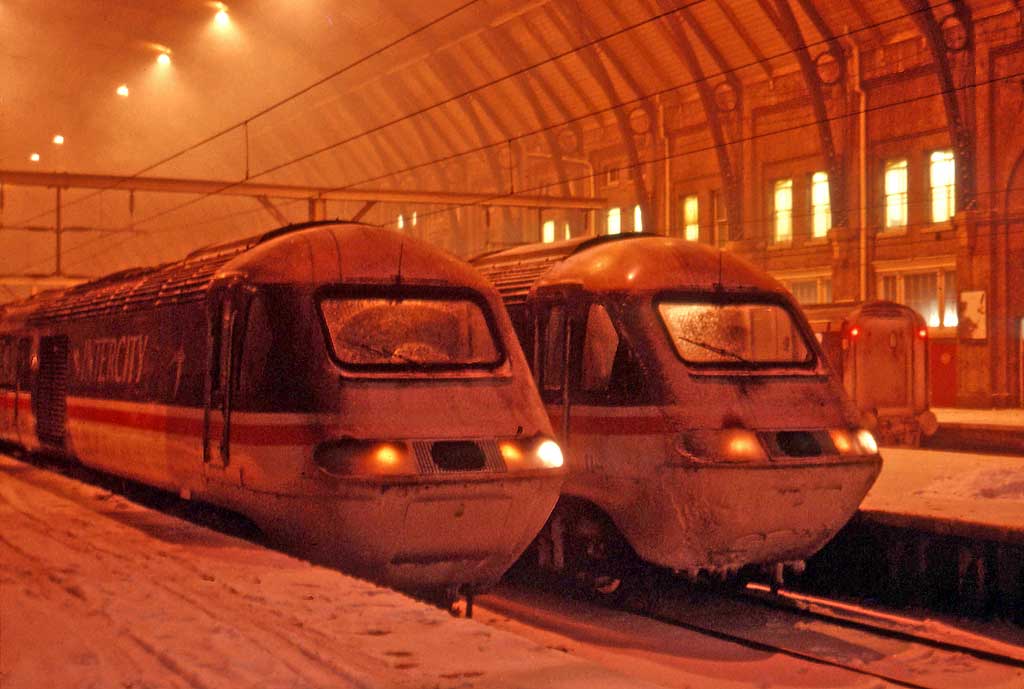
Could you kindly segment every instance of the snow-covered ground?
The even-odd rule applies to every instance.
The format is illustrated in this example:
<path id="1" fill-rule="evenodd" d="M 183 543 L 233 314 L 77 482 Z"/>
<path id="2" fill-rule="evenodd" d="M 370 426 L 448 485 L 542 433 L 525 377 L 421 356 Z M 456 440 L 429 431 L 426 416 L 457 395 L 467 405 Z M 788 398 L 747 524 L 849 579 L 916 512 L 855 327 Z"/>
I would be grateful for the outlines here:
<path id="1" fill-rule="evenodd" d="M 121 497 L 0 455 L 0 686 L 4 689 L 265 689 L 411 687 L 437 688 L 556 687 L 567 689 L 615 688 L 651 685 L 515 635 L 449 614 L 391 591 L 144 508 Z"/>
<path id="2" fill-rule="evenodd" d="M 884 462 L 881 474 L 862 504 L 861 511 L 903 514 L 961 522 L 983 523 L 997 528 L 1019 532 L 1019 539 L 1024 541 L 1024 457 L 885 447 L 881 450 Z"/>
<path id="3" fill-rule="evenodd" d="M 709 637 L 682 627 L 536 593 L 482 599 L 475 620 L 460 619 L 387 590 L 140 506 L 120 496 L 0 455 L 0 688 L 7 689 L 120 687 L 221 689 L 322 687 L 533 688 L 674 687 L 692 689 L 760 689 L 764 687 L 879 689 L 896 685 L 883 679 Z M 883 473 L 865 504 L 870 509 L 913 510 L 942 517 L 990 520 L 1024 529 L 1024 461 L 1014 457 L 885 448 Z M 728 610 L 705 611 L 684 605 L 685 622 L 700 614 L 729 633 L 750 634 L 766 643 L 787 642 L 849 660 L 881 675 L 919 681 L 926 686 L 1021 689 L 1024 676 L 925 648 L 875 641 L 815 624 Z"/>
<path id="4" fill-rule="evenodd" d="M 937 408 L 936 408 L 932 409 L 940 424 L 960 424 L 976 426 L 988 426 L 1018 428 L 1024 428 L 1024 408 L 992 409 Z"/>

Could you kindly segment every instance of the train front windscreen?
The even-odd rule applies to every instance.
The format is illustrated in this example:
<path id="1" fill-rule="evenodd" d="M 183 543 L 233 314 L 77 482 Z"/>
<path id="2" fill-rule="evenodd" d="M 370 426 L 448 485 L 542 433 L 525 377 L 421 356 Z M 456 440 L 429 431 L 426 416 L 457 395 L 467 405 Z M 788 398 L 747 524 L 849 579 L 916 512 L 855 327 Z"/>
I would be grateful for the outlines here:
<path id="1" fill-rule="evenodd" d="M 716 303 L 702 301 L 665 299 L 658 302 L 657 310 L 679 357 L 688 364 L 700 367 L 708 366 L 737 368 L 754 367 L 806 367 L 814 364 L 813 351 L 790 311 L 780 304 L 764 302 L 738 302 Z"/>
<path id="2" fill-rule="evenodd" d="M 504 351 L 484 303 L 465 295 L 428 294 L 421 295 L 409 294 L 399 298 L 384 294 L 329 295 L 320 300 L 320 310 L 335 359 L 343 367 L 397 370 L 406 369 L 423 369 L 493 368 L 504 361 Z"/>

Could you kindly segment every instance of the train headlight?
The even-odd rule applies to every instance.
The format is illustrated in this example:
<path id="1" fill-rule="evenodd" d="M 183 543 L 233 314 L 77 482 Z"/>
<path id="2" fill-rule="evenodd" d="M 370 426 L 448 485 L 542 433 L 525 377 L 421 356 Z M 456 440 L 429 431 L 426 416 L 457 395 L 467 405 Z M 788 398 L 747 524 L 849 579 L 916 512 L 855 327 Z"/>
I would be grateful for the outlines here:
<path id="1" fill-rule="evenodd" d="M 319 469 L 330 475 L 340 477 L 363 476 L 399 475 L 418 474 L 418 469 L 414 459 L 410 455 L 408 448 L 404 443 L 375 441 L 344 438 L 329 441 L 319 444 L 314 451 L 314 462 Z"/>
<path id="2" fill-rule="evenodd" d="M 842 455 L 857 454 L 857 446 L 853 434 L 849 431 L 845 429 L 833 429 L 829 431 L 832 442 L 838 454 Z"/>
<path id="3" fill-rule="evenodd" d="M 868 454 L 878 454 L 878 445 L 872 433 L 865 429 L 861 429 L 856 432 L 856 438 L 862 452 Z"/>
<path id="4" fill-rule="evenodd" d="M 767 461 L 768 457 L 756 433 L 745 429 L 725 429 L 721 430 L 698 430 L 685 432 L 678 437 L 675 448 L 682 458 L 692 461 L 715 461 L 748 462 Z"/>
<path id="5" fill-rule="evenodd" d="M 563 466 L 564 460 L 562 452 L 559 446 L 555 441 L 549 439 L 543 441 L 537 446 L 536 455 L 543 465 L 548 468 L 558 468 Z"/>
<path id="6" fill-rule="evenodd" d="M 559 445 L 553 440 L 542 437 L 525 440 L 508 440 L 499 442 L 498 447 L 507 468 L 511 470 L 534 469 L 541 468 L 550 469 L 563 467 L 564 458 Z"/>

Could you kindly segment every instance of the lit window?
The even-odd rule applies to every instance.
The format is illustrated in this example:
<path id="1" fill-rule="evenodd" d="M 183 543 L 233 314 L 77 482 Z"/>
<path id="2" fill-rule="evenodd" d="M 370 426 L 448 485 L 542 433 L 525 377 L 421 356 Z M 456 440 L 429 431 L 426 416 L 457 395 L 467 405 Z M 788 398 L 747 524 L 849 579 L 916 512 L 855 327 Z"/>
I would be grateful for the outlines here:
<path id="1" fill-rule="evenodd" d="M 906 159 L 888 161 L 885 166 L 885 229 L 905 227 L 908 221 L 908 197 L 907 193 L 908 185 L 908 166 Z"/>
<path id="2" fill-rule="evenodd" d="M 881 298 L 905 304 L 921 314 L 929 327 L 956 327 L 958 323 L 957 304 L 956 271 L 951 269 L 941 269 L 937 271 L 907 273 L 896 273 L 880 276 L 879 285 L 879 294 Z"/>
<path id="3" fill-rule="evenodd" d="M 418 222 L 418 215 L 417 211 L 413 211 L 411 217 L 411 224 L 412 226 L 416 226 Z"/>
<path id="4" fill-rule="evenodd" d="M 400 214 L 399 214 L 397 218 L 397 229 L 401 230 L 402 229 L 404 228 L 405 222 L 404 215 Z"/>
<path id="5" fill-rule="evenodd" d="M 776 243 L 786 243 L 792 240 L 792 179 L 777 180 L 774 185 L 774 237 Z"/>
<path id="6" fill-rule="evenodd" d="M 643 230 L 642 210 L 640 205 L 635 205 L 633 212 L 633 226 L 635 232 L 642 232 Z"/>
<path id="7" fill-rule="evenodd" d="M 567 240 L 571 239 L 572 235 L 571 234 L 571 225 L 567 221 L 564 225 L 564 239 Z"/>
<path id="8" fill-rule="evenodd" d="M 958 296 L 956 284 L 956 270 L 951 270 L 944 273 L 943 289 L 944 293 L 943 325 L 946 327 L 956 327 L 958 324 Z"/>
<path id="9" fill-rule="evenodd" d="M 683 214 L 684 236 L 687 241 L 699 241 L 699 204 L 697 195 L 687 195 L 683 201 Z"/>
<path id="10" fill-rule="evenodd" d="M 542 228 L 542 243 L 551 243 L 555 241 L 555 220 L 548 220 L 543 223 Z"/>
<path id="11" fill-rule="evenodd" d="M 831 226 L 831 218 L 830 195 L 828 174 L 824 172 L 815 172 L 812 177 L 811 201 L 812 209 L 812 237 L 817 238 L 825 238 Z"/>
<path id="12" fill-rule="evenodd" d="M 787 283 L 787 286 L 797 301 L 802 304 L 813 304 L 830 303 L 832 300 L 832 282 L 830 277 L 819 277 L 807 279 L 794 280 Z"/>
<path id="13" fill-rule="evenodd" d="M 948 221 L 955 212 L 955 162 L 952 150 L 934 151 L 930 159 L 930 177 L 932 221 L 936 223 Z"/>
<path id="14" fill-rule="evenodd" d="M 621 212 L 619 207 L 608 209 L 607 216 L 607 235 L 613 235 L 621 233 L 621 217 L 620 219 Z"/>

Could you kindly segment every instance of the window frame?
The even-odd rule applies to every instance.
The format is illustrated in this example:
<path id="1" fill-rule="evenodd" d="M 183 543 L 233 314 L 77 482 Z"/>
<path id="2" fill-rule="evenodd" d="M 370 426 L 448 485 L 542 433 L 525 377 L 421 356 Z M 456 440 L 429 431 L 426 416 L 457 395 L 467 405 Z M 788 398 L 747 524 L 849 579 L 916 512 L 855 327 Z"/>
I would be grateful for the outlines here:
<path id="1" fill-rule="evenodd" d="M 948 225 L 956 214 L 956 160 L 955 151 L 951 148 L 931 150 L 928 154 L 928 188 L 929 210 L 928 215 L 930 223 L 934 225 Z M 935 170 L 937 163 L 949 163 L 950 180 L 948 184 L 935 186 L 934 182 Z M 945 210 L 949 213 L 945 218 L 937 219 L 935 214 L 936 194 L 937 189 L 945 189 Z M 948 156 L 939 162 L 935 160 L 936 154 L 944 154 Z"/>
<path id="2" fill-rule="evenodd" d="M 883 159 L 882 172 L 882 194 L 883 202 L 882 207 L 881 232 L 890 234 L 907 232 L 910 221 L 909 215 L 910 211 L 910 172 L 909 157 L 904 156 Z M 889 200 L 891 196 L 896 197 L 902 196 L 902 224 L 890 224 L 890 205 Z M 889 172 L 896 169 L 903 169 L 903 191 L 889 194 L 888 187 Z"/>
<path id="3" fill-rule="evenodd" d="M 792 245 L 794 234 L 794 179 L 790 177 L 773 179 L 772 188 L 772 243 L 776 245 Z M 780 189 L 788 188 L 789 196 L 789 207 L 780 211 L 778 200 Z M 781 238 L 779 232 L 780 226 L 780 219 L 784 210 L 788 215 L 788 235 Z"/>
<path id="4" fill-rule="evenodd" d="M 657 320 L 666 339 L 666 344 L 675 357 L 692 372 L 740 374 L 756 375 L 775 374 L 787 375 L 817 372 L 821 358 L 816 338 L 799 308 L 794 309 L 784 295 L 768 292 L 741 294 L 670 290 L 658 293 L 652 301 L 653 316 Z M 768 305 L 780 307 L 789 315 L 795 329 L 803 339 L 809 357 L 801 362 L 760 362 L 726 361 L 696 362 L 685 359 L 675 345 L 674 338 L 660 311 L 660 305 L 665 302 L 724 305 Z"/>
<path id="5" fill-rule="evenodd" d="M 484 295 L 470 287 L 421 285 L 385 285 L 360 283 L 321 287 L 314 292 L 313 301 L 328 357 L 341 371 L 356 374 L 386 374 L 396 377 L 417 378 L 432 374 L 471 375 L 484 372 L 495 373 L 509 362 L 509 358 L 504 337 L 488 301 Z M 468 301 L 474 303 L 480 310 L 495 346 L 496 359 L 488 362 L 455 364 L 437 363 L 424 364 L 402 363 L 356 363 L 343 361 L 335 351 L 332 334 L 323 311 L 323 302 L 332 299 L 357 299 L 361 298 L 379 298 L 391 301 L 398 299 L 414 299 L 444 301 Z"/>
<path id="6" fill-rule="evenodd" d="M 812 241 L 821 241 L 827 239 L 829 232 L 832 228 L 832 219 L 830 179 L 827 171 L 819 170 L 810 174 L 810 191 L 809 195 L 810 211 L 810 234 Z M 824 184 L 826 199 L 824 204 L 817 204 L 815 200 L 815 189 L 817 185 L 822 183 L 814 179 L 820 175 L 824 176 Z M 824 230 L 821 234 L 817 234 L 818 218 L 818 206 L 824 206 Z"/>

